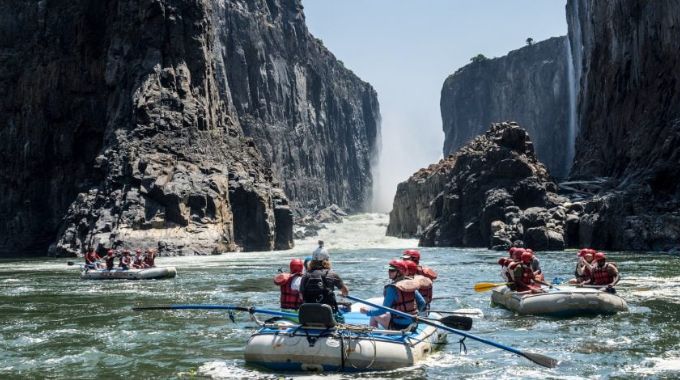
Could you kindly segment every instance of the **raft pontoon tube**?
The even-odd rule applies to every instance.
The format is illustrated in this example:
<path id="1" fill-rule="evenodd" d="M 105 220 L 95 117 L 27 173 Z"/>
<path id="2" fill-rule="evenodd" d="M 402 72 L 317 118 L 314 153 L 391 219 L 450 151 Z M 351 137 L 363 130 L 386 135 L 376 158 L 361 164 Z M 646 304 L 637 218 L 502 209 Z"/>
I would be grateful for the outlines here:
<path id="1" fill-rule="evenodd" d="M 127 270 L 119 269 L 108 270 L 102 269 L 93 270 L 91 269 L 81 271 L 81 279 L 105 280 L 106 279 L 127 279 L 131 280 L 152 279 L 172 278 L 176 276 L 176 271 L 175 267 L 152 267 L 154 268 L 140 269 L 131 269 Z"/>
<path id="2" fill-rule="evenodd" d="M 567 317 L 583 315 L 612 314 L 628 310 L 627 303 L 619 296 L 598 289 L 562 286 L 546 289 L 546 293 L 526 294 L 518 294 L 504 285 L 492 289 L 491 299 L 493 304 L 500 305 L 519 314 L 534 315 L 542 315 L 556 317 Z"/>
<path id="3" fill-rule="evenodd" d="M 377 330 L 369 326 L 369 317 L 356 311 L 344 314 L 345 324 L 337 324 L 333 318 L 331 309 L 327 305 L 313 304 L 303 304 L 300 313 L 300 325 L 289 323 L 266 324 L 257 332 L 250 337 L 245 349 L 245 359 L 248 364 L 277 371 L 333 371 L 354 372 L 380 370 L 389 370 L 403 367 L 412 366 L 446 342 L 446 334 L 429 325 L 421 324 L 411 331 Z M 430 314 L 433 319 L 440 315 Z"/>

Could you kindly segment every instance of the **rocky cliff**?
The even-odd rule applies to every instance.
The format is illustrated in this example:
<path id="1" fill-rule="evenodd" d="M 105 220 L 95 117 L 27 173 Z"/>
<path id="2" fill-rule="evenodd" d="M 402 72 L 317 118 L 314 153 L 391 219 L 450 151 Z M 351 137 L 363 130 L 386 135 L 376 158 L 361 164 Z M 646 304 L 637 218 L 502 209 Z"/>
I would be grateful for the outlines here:
<path id="1" fill-rule="evenodd" d="M 572 177 L 584 179 L 605 176 L 607 185 L 587 204 L 587 214 L 581 218 L 581 243 L 599 248 L 648 250 L 677 249 L 680 245 L 680 187 L 677 180 L 680 176 L 680 80 L 680 40 L 677 35 L 680 24 L 680 4 L 673 1 L 642 2 L 633 0 L 604 1 L 569 0 L 567 6 L 569 33 L 576 68 L 580 75 L 579 116 L 580 132 L 578 136 Z"/>
<path id="2" fill-rule="evenodd" d="M 506 120 L 516 120 L 532 137 L 538 158 L 547 166 L 551 174 L 560 177 L 567 176 L 570 164 L 568 150 L 569 133 L 568 52 L 569 47 L 566 37 L 558 37 L 532 44 L 511 52 L 507 56 L 474 62 L 460 69 L 446 79 L 442 88 L 440 104 L 445 140 L 443 150 L 445 156 L 455 153 L 458 149 L 486 130 L 491 123 Z"/>
<path id="3" fill-rule="evenodd" d="M 215 14 L 220 48 L 217 52 L 226 69 L 218 77 L 222 91 L 228 93 L 245 134 L 252 137 L 268 163 L 272 165 L 276 177 L 281 179 L 285 192 L 298 209 L 312 209 L 333 204 L 350 211 L 360 211 L 370 198 L 372 186 L 371 161 L 376 153 L 379 118 L 377 95 L 372 87 L 358 78 L 339 61 L 307 30 L 300 0 L 241 0 L 225 2 L 220 1 Z"/>
<path id="4" fill-rule="evenodd" d="M 537 250 L 560 249 L 573 242 L 568 241 L 569 220 L 577 218 L 578 209 L 556 194 L 557 186 L 552 182 L 544 165 L 537 161 L 532 144 L 525 130 L 513 123 L 494 124 L 490 130 L 470 142 L 454 154 L 425 169 L 421 169 L 407 181 L 399 185 L 389 223 L 387 234 L 401 236 L 412 236 L 420 231 L 420 246 L 448 246 L 487 247 L 497 249 L 506 249 L 520 239 L 526 246 Z"/>
<path id="5" fill-rule="evenodd" d="M 163 252 L 207 254 L 238 249 L 253 250 L 282 249 L 292 247 L 292 213 L 282 186 L 303 203 L 318 195 L 321 202 L 329 200 L 352 205 L 361 205 L 370 187 L 370 159 L 377 132 L 377 103 L 373 90 L 345 69 L 306 31 L 299 1 L 120 0 L 108 2 L 39 2 L 7 1 L 0 4 L 0 110 L 0 155 L 4 163 L 0 168 L 0 256 L 46 253 L 48 245 L 53 254 L 74 254 L 89 244 L 132 246 L 158 243 Z"/>

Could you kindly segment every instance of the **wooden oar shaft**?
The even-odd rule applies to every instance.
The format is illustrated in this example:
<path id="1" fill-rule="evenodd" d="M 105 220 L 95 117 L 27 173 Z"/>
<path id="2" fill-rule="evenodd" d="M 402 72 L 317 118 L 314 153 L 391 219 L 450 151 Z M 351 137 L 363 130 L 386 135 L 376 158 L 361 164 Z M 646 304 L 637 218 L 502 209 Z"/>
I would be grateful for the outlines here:
<path id="1" fill-rule="evenodd" d="M 428 325 L 447 331 L 505 350 L 527 358 L 540 365 L 551 368 L 557 366 L 557 360 L 548 357 L 543 355 L 526 352 L 521 351 L 515 348 L 508 346 L 470 334 L 427 320 L 390 308 L 367 301 L 353 296 L 347 295 L 346 298 L 362 303 L 375 308 L 383 310 L 402 317 L 421 322 Z"/>

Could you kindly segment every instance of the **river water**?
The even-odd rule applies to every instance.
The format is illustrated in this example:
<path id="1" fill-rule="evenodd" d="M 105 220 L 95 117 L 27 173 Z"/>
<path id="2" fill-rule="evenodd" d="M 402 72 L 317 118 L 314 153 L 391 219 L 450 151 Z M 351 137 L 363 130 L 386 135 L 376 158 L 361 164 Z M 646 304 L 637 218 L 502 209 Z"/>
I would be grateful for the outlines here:
<path id="1" fill-rule="evenodd" d="M 134 312 L 132 306 L 168 303 L 203 303 L 249 305 L 265 308 L 277 308 L 278 290 L 271 280 L 279 267 L 286 268 L 290 258 L 307 256 L 314 247 L 316 238 L 298 242 L 294 251 L 226 254 L 222 256 L 159 258 L 156 265 L 177 267 L 178 275 L 176 279 L 143 281 L 80 281 L 77 267 L 67 265 L 67 259 L 0 260 L 0 378 L 257 378 L 312 377 L 308 375 L 270 373 L 245 366 L 242 354 L 244 346 L 255 325 L 242 312 L 232 324 L 224 312 L 199 310 Z M 490 307 L 490 293 L 475 293 L 472 288 L 477 281 L 499 282 L 498 252 L 477 249 L 421 248 L 424 263 L 441 273 L 435 285 L 435 297 L 444 297 L 433 302 L 432 309 L 480 308 L 485 316 L 476 320 L 470 333 L 523 350 L 541 353 L 562 360 L 556 369 L 544 369 L 523 358 L 474 341 L 467 340 L 467 354 L 460 354 L 456 335 L 451 335 L 447 347 L 416 366 L 395 371 L 361 374 L 365 378 L 450 378 L 465 377 L 485 379 L 516 378 L 679 378 L 680 371 L 680 257 L 659 254 L 609 253 L 610 258 L 618 264 L 623 276 L 617 291 L 630 305 L 630 311 L 613 316 L 563 319 L 517 316 L 507 310 Z M 353 295 L 366 298 L 380 294 L 387 277 L 386 262 L 400 254 L 401 250 L 415 246 L 416 241 L 384 237 L 387 215 L 365 214 L 348 218 L 344 223 L 329 226 L 321 235 L 331 251 L 334 268 L 347 282 Z M 569 278 L 575 263 L 575 251 L 539 253 L 546 278 Z M 358 375 L 327 374 L 324 378 L 354 378 Z"/>

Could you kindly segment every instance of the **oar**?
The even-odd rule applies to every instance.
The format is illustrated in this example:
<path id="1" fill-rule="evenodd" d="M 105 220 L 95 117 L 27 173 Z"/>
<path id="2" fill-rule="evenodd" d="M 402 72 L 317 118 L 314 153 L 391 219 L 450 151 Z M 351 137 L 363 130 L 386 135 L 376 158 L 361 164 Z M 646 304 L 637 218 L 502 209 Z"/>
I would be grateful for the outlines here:
<path id="1" fill-rule="evenodd" d="M 547 282 L 534 279 L 534 281 L 540 284 L 547 286 L 549 286 L 549 288 L 553 288 L 559 291 L 560 289 L 552 284 Z"/>
<path id="2" fill-rule="evenodd" d="M 380 305 L 375 304 L 349 295 L 344 297 L 365 304 L 369 306 L 383 310 L 399 316 L 421 322 L 425 324 L 469 338 L 516 354 L 524 357 L 539 365 L 550 368 L 556 367 L 559 361 L 557 360 L 541 354 L 533 353 L 519 350 L 515 348 L 507 346 L 451 328 L 442 325 L 438 323 L 423 319 L 417 316 L 412 315 Z"/>
<path id="3" fill-rule="evenodd" d="M 479 282 L 481 283 L 476 283 L 474 286 L 474 290 L 477 292 L 485 292 L 490 290 L 496 287 L 504 285 L 509 285 L 513 283 L 497 283 L 483 282 Z"/>
<path id="4" fill-rule="evenodd" d="M 251 313 L 259 313 L 292 318 L 298 318 L 298 314 L 265 309 L 261 309 L 253 307 L 249 307 L 226 305 L 202 304 L 171 304 L 169 305 L 159 305 L 140 307 L 133 307 L 133 310 L 137 311 L 154 310 L 172 310 L 193 309 L 216 310 L 226 310 L 245 311 Z"/>

